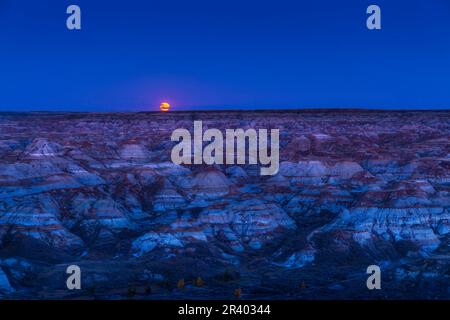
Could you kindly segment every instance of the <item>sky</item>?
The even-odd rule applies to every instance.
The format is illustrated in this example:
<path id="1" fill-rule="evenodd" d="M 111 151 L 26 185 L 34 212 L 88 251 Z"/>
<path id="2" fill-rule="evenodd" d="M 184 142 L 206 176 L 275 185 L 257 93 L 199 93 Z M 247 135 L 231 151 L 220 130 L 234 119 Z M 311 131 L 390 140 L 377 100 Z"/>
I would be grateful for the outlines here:
<path id="1" fill-rule="evenodd" d="M 288 0 L 129 0 L 125 1 L 87 0 L 52 0 L 34 1 L 0 0 L 0 111 L 60 110 L 65 111 L 156 111 L 163 100 L 171 103 L 173 110 L 196 109 L 254 109 L 321 108 L 450 109 L 450 1 L 446 0 Z M 81 7 L 83 29 L 70 32 L 66 27 L 66 8 L 73 3 Z M 372 4 L 380 5 L 382 12 L 382 30 L 366 29 L 366 8 Z"/>

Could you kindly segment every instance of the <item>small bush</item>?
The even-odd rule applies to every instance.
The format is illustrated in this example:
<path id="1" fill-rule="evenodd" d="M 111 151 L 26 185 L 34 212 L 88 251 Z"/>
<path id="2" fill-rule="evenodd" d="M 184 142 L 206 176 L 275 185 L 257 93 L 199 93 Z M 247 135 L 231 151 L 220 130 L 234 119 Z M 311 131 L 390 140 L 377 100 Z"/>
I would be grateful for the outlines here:
<path id="1" fill-rule="evenodd" d="M 204 281 L 201 277 L 197 277 L 197 279 L 195 281 L 195 285 L 198 287 L 202 287 L 204 285 Z"/>
<path id="2" fill-rule="evenodd" d="M 185 285 L 185 283 L 184 279 L 179 279 L 177 285 L 178 289 L 184 289 Z"/>
<path id="3" fill-rule="evenodd" d="M 307 285 L 306 287 L 306 282 L 304 281 L 302 281 L 300 285 L 301 289 L 306 289 Z"/>

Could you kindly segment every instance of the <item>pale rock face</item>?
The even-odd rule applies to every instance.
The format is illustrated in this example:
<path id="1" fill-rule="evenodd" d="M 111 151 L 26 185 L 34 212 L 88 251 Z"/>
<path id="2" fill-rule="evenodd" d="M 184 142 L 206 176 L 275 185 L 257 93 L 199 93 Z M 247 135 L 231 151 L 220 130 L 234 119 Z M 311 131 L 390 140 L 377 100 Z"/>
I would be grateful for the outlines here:
<path id="1" fill-rule="evenodd" d="M 101 199 L 97 199 L 80 195 L 73 199 L 71 210 L 73 218 L 75 216 L 77 221 L 82 223 L 82 226 L 87 227 L 91 225 L 100 225 L 111 230 L 132 229 L 135 227 L 125 214 L 126 209 L 110 198 Z"/>
<path id="2" fill-rule="evenodd" d="M 408 240 L 419 245 L 423 250 L 423 252 L 429 252 L 437 248 L 440 245 L 439 234 L 435 232 L 436 226 L 444 224 L 450 217 L 450 213 L 447 209 L 437 208 L 411 208 L 407 209 L 387 208 L 356 208 L 348 212 L 343 213 L 331 224 L 325 227 L 322 231 L 338 230 L 340 229 L 349 230 L 355 234 L 354 240 L 362 244 L 366 244 L 375 237 L 379 237 L 391 241 Z"/>
<path id="3" fill-rule="evenodd" d="M 336 176 L 337 176 L 344 179 L 348 179 L 354 176 L 355 174 L 363 172 L 364 170 L 358 163 L 347 161 L 343 162 L 339 162 L 334 165 L 330 170 L 331 175 Z"/>
<path id="4" fill-rule="evenodd" d="M 3 153 L 14 152 L 14 150 L 20 148 L 20 144 L 18 141 L 9 139 L 3 139 L 5 140 L 0 140 L 0 154 Z"/>
<path id="5" fill-rule="evenodd" d="M 317 186 L 322 186 L 326 187 L 326 184 L 338 185 L 343 180 L 354 180 L 358 183 L 365 183 L 360 179 L 364 179 L 368 180 L 374 178 L 371 174 L 365 171 L 358 163 L 349 161 L 337 162 L 332 165 L 316 160 L 304 160 L 294 163 L 286 161 L 281 163 L 279 175 L 287 178 L 292 185 L 307 185 L 313 188 Z"/>
<path id="6" fill-rule="evenodd" d="M 139 182 L 141 184 L 145 186 L 150 186 L 156 183 L 157 179 L 157 175 L 158 176 L 154 169 L 140 169 L 142 170 L 138 170 L 137 179 Z"/>
<path id="7" fill-rule="evenodd" d="M 186 203 L 185 199 L 178 193 L 170 181 L 165 180 L 162 188 L 155 196 L 153 203 L 153 209 L 156 211 L 162 211 L 173 210 L 184 207 Z"/>
<path id="8" fill-rule="evenodd" d="M 284 161 L 280 163 L 280 167 L 279 170 L 278 175 L 282 175 L 287 177 L 296 176 L 297 174 L 297 164 L 292 162 L 286 161 Z"/>
<path id="9" fill-rule="evenodd" d="M 295 229 L 295 223 L 282 209 L 271 203 L 266 203 L 260 200 L 254 199 L 245 201 L 241 203 L 227 206 L 222 209 L 213 209 L 203 210 L 195 220 L 189 215 L 183 215 L 170 225 L 170 229 L 166 229 L 162 236 L 164 240 L 171 235 L 180 241 L 179 243 L 189 243 L 188 238 L 194 241 L 201 241 L 205 242 L 209 239 L 224 237 L 225 243 L 233 250 L 237 252 L 241 252 L 245 250 L 245 246 L 252 250 L 256 250 L 261 248 L 268 242 L 275 238 L 276 234 L 288 229 Z M 136 242 L 133 250 L 136 251 L 138 246 L 144 246 L 145 248 L 140 254 L 151 251 L 158 245 L 162 247 L 166 246 L 166 241 L 157 242 L 157 236 L 163 233 L 155 232 L 149 236 L 150 241 L 144 236 L 145 241 Z M 152 244 L 147 246 L 148 240 Z M 174 246 L 169 243 L 168 247 Z"/>
<path id="10" fill-rule="evenodd" d="M 23 163 L 22 162 L 10 165 L 0 165 L 0 182 L 3 178 L 7 185 L 5 186 L 0 186 L 0 198 L 7 198 L 13 196 L 21 196 L 34 194 L 38 194 L 42 192 L 59 189 L 68 189 L 81 187 L 82 185 L 93 186 L 103 184 L 106 182 L 94 172 L 89 172 L 73 162 L 60 157 L 52 156 L 39 159 L 34 158 Z"/>
<path id="11" fill-rule="evenodd" d="M 27 276 L 36 272 L 35 268 L 32 262 L 30 262 L 25 259 L 12 257 L 4 260 L 0 260 L 0 271 L 3 269 L 4 272 L 8 274 L 9 283 L 16 281 L 17 282 L 23 281 Z"/>
<path id="12" fill-rule="evenodd" d="M 313 147 L 316 152 L 321 152 L 326 151 L 332 146 L 334 142 L 334 138 L 331 136 L 327 134 L 323 133 L 313 133 L 315 134 L 311 134 L 310 138 L 312 142 Z"/>
<path id="13" fill-rule="evenodd" d="M 237 179 L 243 179 L 248 178 L 248 176 L 246 172 L 242 167 L 238 166 L 233 166 L 226 169 L 226 173 L 231 177 Z"/>
<path id="14" fill-rule="evenodd" d="M 267 234 L 269 234 L 279 228 L 291 229 L 296 227 L 293 221 L 284 211 L 274 204 L 264 202 L 260 200 L 253 199 L 241 202 L 240 203 L 229 208 L 230 216 L 232 228 L 242 237 L 248 236 L 249 237 L 261 236 Z"/>
<path id="15" fill-rule="evenodd" d="M 364 169 L 357 163 L 348 161 L 335 163 L 334 166 L 329 166 L 320 161 L 313 160 L 309 161 L 300 161 L 296 164 L 288 162 L 281 163 L 280 174 L 287 177 L 301 177 L 312 178 L 310 177 L 320 178 L 330 176 L 334 176 L 345 179 L 349 179 L 358 173 L 364 172 Z"/>
<path id="16" fill-rule="evenodd" d="M 294 228 L 295 225 L 290 217 L 280 208 L 274 204 L 265 202 L 258 199 L 250 199 L 239 203 L 230 205 L 224 208 L 224 210 L 206 210 L 200 217 L 201 221 L 205 223 L 218 224 L 231 224 L 233 229 L 243 236 L 258 234 L 259 232 L 264 233 L 268 230 L 274 230 L 278 228 Z"/>
<path id="17" fill-rule="evenodd" d="M 436 192 L 436 189 L 426 180 L 417 180 L 413 182 L 417 185 L 417 188 L 424 192 L 428 194 L 432 194 Z"/>
<path id="18" fill-rule="evenodd" d="M 60 155 L 62 152 L 62 148 L 59 144 L 49 141 L 46 139 L 42 138 L 38 138 L 33 141 L 30 145 L 28 145 L 25 151 L 25 154 L 32 157 L 51 157 Z"/>
<path id="19" fill-rule="evenodd" d="M 244 201 L 238 204 L 234 204 L 227 207 L 222 210 L 206 210 L 201 213 L 199 218 L 199 222 L 204 225 L 214 226 L 215 236 L 223 234 L 226 238 L 233 250 L 238 251 L 244 250 L 242 245 L 247 244 L 252 249 L 258 249 L 275 237 L 277 233 L 281 232 L 288 229 L 295 229 L 295 224 L 291 218 L 280 208 L 272 203 L 266 203 L 260 200 L 254 199 Z"/>
<path id="20" fill-rule="evenodd" d="M 301 268 L 315 260 L 315 256 L 316 250 L 312 247 L 308 247 L 300 251 L 293 254 L 285 261 L 281 263 L 274 263 L 277 265 L 289 268 Z"/>
<path id="21" fill-rule="evenodd" d="M 4 215 L 0 222 L 3 228 L 12 227 L 13 234 L 17 236 L 18 234 L 40 240 L 54 247 L 64 249 L 74 249 L 81 248 L 83 244 L 82 240 L 72 234 L 62 227 L 61 223 L 56 219 L 54 215 L 42 213 L 38 214 L 26 213 L 16 213 L 12 214 L 8 214 Z"/>
<path id="22" fill-rule="evenodd" d="M 158 163 L 144 164 L 143 167 L 146 168 L 150 168 L 154 169 L 157 173 L 163 176 L 182 176 L 191 174 L 191 171 L 187 168 L 181 165 L 175 164 L 171 162 L 161 162 L 163 163 Z"/>
<path id="23" fill-rule="evenodd" d="M 386 159 L 380 159 L 378 160 L 369 160 L 366 165 L 369 172 L 375 176 L 389 180 L 392 180 L 400 178 L 409 178 L 414 172 L 417 169 L 418 165 L 417 163 L 413 163 L 401 164 L 396 160 Z"/>
<path id="24" fill-rule="evenodd" d="M 298 150 L 302 151 L 300 152 L 305 152 L 310 150 L 311 146 L 311 142 L 307 137 L 303 136 L 300 136 L 296 141 L 296 142 L 298 146 Z"/>
<path id="25" fill-rule="evenodd" d="M 156 246 L 173 247 L 183 247 L 182 241 L 173 235 L 168 233 L 155 233 L 151 232 L 144 235 L 138 238 L 133 242 L 132 247 L 132 253 L 136 256 L 140 256 L 153 250 Z"/>
<path id="26" fill-rule="evenodd" d="M 329 170 L 327 166 L 322 163 L 321 161 L 299 161 L 298 165 L 297 166 L 297 174 L 301 176 L 308 177 L 321 177 L 325 176 L 329 174 Z"/>
<path id="27" fill-rule="evenodd" d="M 311 151 L 312 145 L 311 140 L 306 137 L 307 136 L 301 135 L 303 136 L 295 137 L 287 144 L 286 149 L 290 158 L 296 159 L 306 154 Z"/>
<path id="28" fill-rule="evenodd" d="M 328 173 L 328 167 L 320 161 L 312 160 L 314 161 L 299 161 L 298 163 L 284 162 L 280 163 L 280 169 L 279 171 L 281 175 L 288 177 L 325 177 Z"/>
<path id="29" fill-rule="evenodd" d="M 82 248 L 84 244 L 81 239 L 67 230 L 58 218 L 58 206 L 53 199 L 47 196 L 39 196 L 35 197 L 25 198 L 18 201 L 9 201 L 0 211 L 0 234 L 6 236 L 11 233 L 16 237 L 20 235 L 41 241 L 53 247 L 65 250 L 76 250 Z"/>
<path id="30" fill-rule="evenodd" d="M 90 215 L 94 220 L 101 222 L 102 225 L 108 227 L 112 229 L 121 229 L 128 228 L 132 229 L 133 227 L 131 223 L 124 213 L 126 211 L 121 205 L 110 199 L 102 199 L 94 202 L 91 212 L 95 212 L 95 216 Z"/>
<path id="31" fill-rule="evenodd" d="M 230 183 L 227 178 L 222 172 L 215 169 L 207 169 L 209 170 L 202 171 L 196 174 L 193 180 L 193 184 L 196 196 L 200 197 L 211 198 L 215 198 L 224 196 L 229 193 Z"/>
<path id="32" fill-rule="evenodd" d="M 184 191 L 192 190 L 194 186 L 194 180 L 191 174 L 189 172 L 188 174 L 182 175 L 179 174 L 175 175 L 171 175 L 166 178 L 179 190 Z"/>
<path id="33" fill-rule="evenodd" d="M 120 153 L 120 157 L 123 159 L 127 159 L 131 160 L 135 159 L 140 160 L 149 158 L 148 157 L 148 153 L 144 148 L 142 145 L 136 144 L 126 144 L 121 147 Z"/>
<path id="34" fill-rule="evenodd" d="M 440 236 L 447 235 L 450 231 L 450 220 L 446 219 L 443 219 L 438 223 L 437 232 Z"/>
<path id="35" fill-rule="evenodd" d="M 10 180 L 14 181 L 11 178 L 20 179 L 26 179 L 60 174 L 64 172 L 52 161 L 48 161 L 47 159 L 42 161 L 32 161 L 25 163 L 17 163 L 8 165 L 4 165 L 0 166 L 0 172 L 2 176 L 10 176 Z"/>
<path id="36" fill-rule="evenodd" d="M 269 186 L 288 187 L 290 184 L 289 180 L 287 178 L 280 174 L 278 174 L 274 176 L 267 179 L 266 184 Z"/>
<path id="37" fill-rule="evenodd" d="M 10 284 L 8 278 L 1 268 L 0 269 L 0 298 L 2 294 L 6 294 L 11 293 L 15 291 L 13 287 Z"/>

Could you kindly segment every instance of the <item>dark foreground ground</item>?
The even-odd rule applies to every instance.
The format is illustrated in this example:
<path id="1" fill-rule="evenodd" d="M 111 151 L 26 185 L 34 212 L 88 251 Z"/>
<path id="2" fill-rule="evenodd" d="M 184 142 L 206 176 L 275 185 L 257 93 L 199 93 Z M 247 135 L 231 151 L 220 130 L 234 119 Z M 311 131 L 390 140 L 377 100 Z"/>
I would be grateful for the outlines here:
<path id="1" fill-rule="evenodd" d="M 59 299 L 64 298 L 141 299 L 221 299 L 236 298 L 239 288 L 243 299 L 308 299 L 391 298 L 450 299 L 450 112 L 321 111 L 244 112 L 112 113 L 105 114 L 85 113 L 0 113 L 0 298 Z M 277 175 L 261 177 L 256 165 L 176 166 L 170 160 L 172 131 L 177 128 L 193 129 L 193 120 L 202 120 L 205 127 L 222 129 L 247 128 L 280 129 L 280 170 Z M 71 291 L 66 288 L 66 267 L 77 264 L 82 270 L 82 289 Z M 368 290 L 366 268 L 374 264 L 381 267 L 382 290 Z"/>

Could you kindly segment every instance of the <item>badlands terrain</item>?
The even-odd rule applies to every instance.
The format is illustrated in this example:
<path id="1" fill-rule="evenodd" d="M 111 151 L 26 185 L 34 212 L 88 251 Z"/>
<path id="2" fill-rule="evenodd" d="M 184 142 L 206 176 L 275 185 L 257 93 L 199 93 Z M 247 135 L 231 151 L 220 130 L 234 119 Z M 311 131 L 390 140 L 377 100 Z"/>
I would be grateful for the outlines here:
<path id="1" fill-rule="evenodd" d="M 0 113 L 0 297 L 14 299 L 221 299 L 238 298 L 247 299 L 403 299 L 407 298 L 450 299 L 450 111 L 402 111 L 312 110 L 306 111 L 123 113 Z M 261 176 L 258 165 L 176 165 L 171 162 L 171 132 L 177 128 L 192 129 L 194 120 L 202 120 L 205 127 L 221 129 L 246 128 L 280 129 L 280 169 L 276 176 Z M 67 290 L 66 267 L 78 264 L 82 273 L 82 290 Z M 374 264 L 381 267 L 381 290 L 368 290 L 366 268 Z"/>

